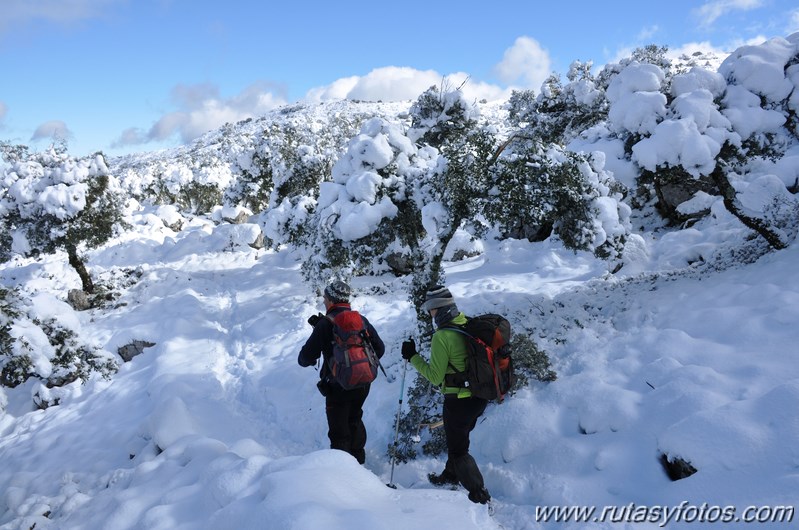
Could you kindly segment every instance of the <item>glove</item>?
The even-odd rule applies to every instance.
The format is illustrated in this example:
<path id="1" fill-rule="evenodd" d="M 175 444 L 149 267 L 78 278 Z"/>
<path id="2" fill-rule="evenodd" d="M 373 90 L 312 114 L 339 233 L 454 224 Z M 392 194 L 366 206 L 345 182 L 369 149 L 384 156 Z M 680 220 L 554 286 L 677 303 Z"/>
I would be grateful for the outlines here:
<path id="1" fill-rule="evenodd" d="M 315 327 L 318 322 L 323 318 L 324 318 L 322 314 L 318 312 L 318 314 L 310 316 L 307 321 L 312 327 Z"/>
<path id="2" fill-rule="evenodd" d="M 411 358 L 418 353 L 416 349 L 415 343 L 412 339 L 402 342 L 401 353 L 402 358 L 406 360 L 406 361 L 410 361 Z"/>

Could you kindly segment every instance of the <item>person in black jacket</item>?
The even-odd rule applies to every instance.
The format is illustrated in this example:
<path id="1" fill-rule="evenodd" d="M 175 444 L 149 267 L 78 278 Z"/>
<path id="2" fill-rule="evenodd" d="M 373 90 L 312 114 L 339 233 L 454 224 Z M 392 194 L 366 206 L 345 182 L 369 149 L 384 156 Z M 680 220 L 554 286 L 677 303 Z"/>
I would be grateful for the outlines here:
<path id="1" fill-rule="evenodd" d="M 364 464 L 367 433 L 362 420 L 364 403 L 369 393 L 370 385 L 347 390 L 341 387 L 330 375 L 330 359 L 333 353 L 333 346 L 335 341 L 333 324 L 330 319 L 340 313 L 351 310 L 350 302 L 351 288 L 346 283 L 337 280 L 328 285 L 324 291 L 323 301 L 326 311 L 325 315 L 314 315 L 308 319 L 308 323 L 314 327 L 313 332 L 301 349 L 298 358 L 299 365 L 304 367 L 313 366 L 322 355 L 323 361 L 320 371 L 320 380 L 317 386 L 326 400 L 326 413 L 329 431 L 330 448 L 343 450 L 355 457 L 360 464 Z M 378 359 L 386 352 L 384 344 L 372 325 L 362 316 L 364 324 Z"/>

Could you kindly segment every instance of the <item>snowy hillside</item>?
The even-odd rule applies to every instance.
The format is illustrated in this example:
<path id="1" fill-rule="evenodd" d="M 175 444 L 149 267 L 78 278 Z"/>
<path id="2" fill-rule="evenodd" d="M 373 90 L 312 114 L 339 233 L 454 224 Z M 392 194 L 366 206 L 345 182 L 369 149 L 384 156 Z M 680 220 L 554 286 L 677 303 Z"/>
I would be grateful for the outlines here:
<path id="1" fill-rule="evenodd" d="M 512 238 L 492 224 L 476 237 L 459 229 L 451 239 L 438 238 L 448 217 L 446 201 L 431 191 L 448 159 L 432 146 L 418 147 L 406 104 L 340 103 L 283 109 L 283 113 L 222 128 L 185 148 L 78 165 L 65 158 L 56 166 L 8 163 L 0 209 L 13 257 L 0 264 L 1 348 L 15 354 L 23 351 L 35 376 L 0 390 L 0 529 L 9 529 L 481 529 L 740 528 L 793 528 L 799 487 L 799 362 L 799 289 L 795 178 L 799 180 L 798 34 L 740 50 L 716 72 L 693 70 L 675 73 L 634 61 L 618 66 L 606 86 L 608 109 L 584 130 L 542 119 L 540 127 L 565 130 L 573 150 L 591 151 L 590 162 L 575 165 L 591 185 L 583 198 L 594 210 L 585 250 L 571 250 L 557 234 L 540 241 Z M 495 514 L 468 501 L 463 490 L 435 489 L 426 474 L 443 469 L 444 457 L 422 456 L 394 468 L 393 489 L 387 448 L 392 442 L 404 371 L 399 344 L 417 331 L 417 315 L 409 300 L 412 278 L 379 268 L 352 278 L 353 306 L 369 318 L 385 341 L 387 378 L 379 375 L 364 408 L 368 434 L 366 465 L 328 447 L 324 402 L 316 390 L 317 371 L 297 365 L 297 353 L 311 332 L 306 319 L 323 308 L 307 263 L 319 259 L 319 236 L 306 227 L 331 228 L 351 250 L 360 244 L 352 229 L 368 227 L 367 236 L 394 228 L 384 223 L 403 213 L 398 205 L 420 212 L 425 249 L 451 245 L 443 263 L 444 278 L 465 314 L 500 313 L 549 355 L 557 381 L 532 381 L 500 405 L 490 405 L 472 435 L 471 449 L 496 503 Z M 82 286 L 65 250 L 34 253 L 36 239 L 17 230 L 27 216 L 66 218 L 90 201 L 82 178 L 109 170 L 113 190 L 125 192 L 124 230 L 82 254 L 96 283 L 110 290 L 103 303 L 79 312 L 65 301 Z M 759 215 L 782 248 L 777 250 L 729 209 L 727 197 L 695 190 L 672 210 L 688 218 L 682 225 L 655 216 L 653 200 L 634 210 L 633 195 L 614 192 L 619 182 L 631 190 L 637 178 L 677 174 L 707 184 L 725 144 L 750 153 L 766 138 L 764 150 L 731 166 L 733 194 L 747 215 Z M 75 334 L 67 338 L 119 370 L 62 385 L 48 385 L 63 367 L 43 330 L 54 322 Z M 602 79 L 568 82 L 561 93 L 587 108 L 598 100 Z M 492 134 L 508 138 L 507 105 L 485 104 L 480 108 Z M 598 256 L 597 247 L 618 237 L 618 263 Z M 663 463 L 691 465 L 691 475 L 672 481 Z M 564 147 L 552 147 L 538 160 L 545 162 L 569 158 Z M 525 158 L 520 144 L 501 152 L 508 164 Z M 381 218 L 358 221 L 356 214 L 379 205 Z M 132 343 L 144 347 L 131 360 L 119 355 Z M 416 372 L 407 370 L 406 392 Z M 472 251 L 455 257 L 451 247 Z"/>

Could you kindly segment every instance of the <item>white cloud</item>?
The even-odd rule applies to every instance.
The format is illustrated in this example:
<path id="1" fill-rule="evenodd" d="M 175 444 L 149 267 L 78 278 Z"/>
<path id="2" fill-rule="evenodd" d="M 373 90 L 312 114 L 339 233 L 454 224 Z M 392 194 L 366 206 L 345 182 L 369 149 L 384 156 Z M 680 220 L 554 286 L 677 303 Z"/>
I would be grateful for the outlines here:
<path id="1" fill-rule="evenodd" d="M 54 141 L 67 140 L 73 136 L 71 132 L 63 121 L 59 120 L 52 120 L 41 124 L 36 129 L 30 139 L 30 141 L 45 139 L 54 140 Z"/>
<path id="2" fill-rule="evenodd" d="M 450 87 L 461 87 L 467 98 L 477 100 L 495 100 L 508 98 L 510 90 L 495 85 L 471 80 L 468 74 L 460 72 L 444 75 L 432 70 L 419 70 L 409 67 L 388 66 L 375 69 L 365 76 L 356 76 L 339 79 L 328 85 L 311 89 L 303 99 L 308 102 L 315 102 L 332 99 L 343 99 L 373 101 L 407 101 L 414 100 L 431 86 L 439 86 L 443 84 Z"/>
<path id="3" fill-rule="evenodd" d="M 692 11 L 699 19 L 699 23 L 701 27 L 707 27 L 712 25 L 717 19 L 726 14 L 733 11 L 746 11 L 758 8 L 764 4 L 764 0 L 716 0 L 706 3 Z"/>
<path id="4" fill-rule="evenodd" d="M 367 100 L 379 98 L 389 101 L 398 101 L 414 99 L 432 85 L 436 85 L 442 82 L 442 76 L 433 70 L 420 71 L 409 67 L 401 67 L 389 66 L 373 70 L 367 75 L 360 78 L 347 95 L 348 99 L 358 99 Z"/>
<path id="5" fill-rule="evenodd" d="M 342 78 L 335 81 L 329 85 L 314 88 L 307 92 L 304 98 L 306 101 L 315 102 L 333 99 L 346 99 L 349 92 L 353 89 L 360 79 L 357 75 L 352 77 Z"/>
<path id="6" fill-rule="evenodd" d="M 511 84 L 519 82 L 526 88 L 538 89 L 551 73 L 551 62 L 548 51 L 543 48 L 535 39 L 523 36 L 516 39 L 513 45 L 505 51 L 502 61 L 495 66 L 495 73 L 504 83 Z"/>
<path id="7" fill-rule="evenodd" d="M 218 87 L 212 84 L 178 85 L 172 91 L 172 100 L 177 109 L 164 115 L 146 131 L 136 128 L 125 129 L 111 147 L 119 147 L 166 140 L 176 135 L 185 143 L 190 142 L 205 133 L 228 123 L 232 123 L 261 115 L 274 108 L 286 104 L 286 100 L 274 86 L 263 82 L 259 82 L 247 87 L 235 96 L 225 99 L 220 96 Z"/>
<path id="8" fill-rule="evenodd" d="M 636 40 L 639 42 L 644 41 L 651 41 L 654 37 L 659 31 L 659 27 L 656 25 L 653 26 L 645 27 L 641 29 L 641 30 L 637 36 Z"/>
<path id="9" fill-rule="evenodd" d="M 2 126 L 2 122 L 4 119 L 8 109 L 6 104 L 4 104 L 1 100 L 0 103 L 0 126 Z"/>

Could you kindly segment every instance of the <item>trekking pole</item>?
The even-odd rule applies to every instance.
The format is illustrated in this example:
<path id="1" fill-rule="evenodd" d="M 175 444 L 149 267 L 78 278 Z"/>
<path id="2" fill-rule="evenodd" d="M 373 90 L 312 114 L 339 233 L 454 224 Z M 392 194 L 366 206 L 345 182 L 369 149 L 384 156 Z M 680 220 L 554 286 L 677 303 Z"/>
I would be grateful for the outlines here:
<path id="1" fill-rule="evenodd" d="M 404 359 L 401 383 L 401 389 L 399 399 L 399 404 L 396 418 L 395 429 L 395 433 L 393 445 L 391 466 L 390 481 L 387 486 L 396 490 L 396 486 L 393 482 L 393 478 L 398 442 L 398 432 L 404 393 L 405 379 L 407 369 L 408 361 Z"/>

